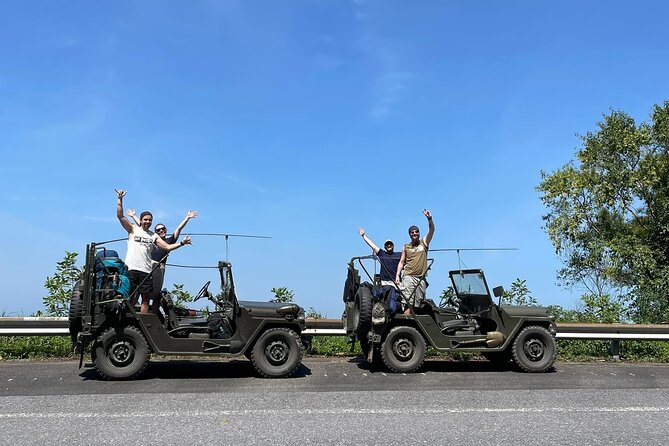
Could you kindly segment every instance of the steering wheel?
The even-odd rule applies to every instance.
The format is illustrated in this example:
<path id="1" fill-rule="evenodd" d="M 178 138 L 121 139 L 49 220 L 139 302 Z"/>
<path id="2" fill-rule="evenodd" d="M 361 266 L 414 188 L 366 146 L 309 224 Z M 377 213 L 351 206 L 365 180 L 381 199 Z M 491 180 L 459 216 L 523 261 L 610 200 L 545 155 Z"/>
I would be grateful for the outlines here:
<path id="1" fill-rule="evenodd" d="M 194 301 L 196 301 L 208 294 L 208 286 L 210 285 L 211 281 L 207 281 L 200 290 L 197 294 L 194 299 Z"/>

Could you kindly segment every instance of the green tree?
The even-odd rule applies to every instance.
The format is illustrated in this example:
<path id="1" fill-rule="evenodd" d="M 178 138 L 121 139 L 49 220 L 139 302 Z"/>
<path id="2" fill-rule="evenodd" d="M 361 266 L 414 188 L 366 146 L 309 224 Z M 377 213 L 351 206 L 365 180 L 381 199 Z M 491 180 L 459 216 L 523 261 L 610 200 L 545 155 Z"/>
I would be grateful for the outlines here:
<path id="1" fill-rule="evenodd" d="M 44 285 L 48 293 L 43 299 L 46 315 L 63 317 L 68 315 L 69 305 L 74 284 L 81 274 L 81 269 L 76 266 L 77 253 L 70 252 L 66 251 L 64 258 L 57 263 L 56 271 L 53 276 L 47 277 Z"/>
<path id="2" fill-rule="evenodd" d="M 294 291 L 290 290 L 285 287 L 276 287 L 271 289 L 271 292 L 276 296 L 269 301 L 271 302 L 284 303 L 293 302 L 294 296 Z"/>
<path id="3" fill-rule="evenodd" d="M 443 290 L 439 298 L 440 300 L 439 306 L 442 308 L 450 306 L 457 306 L 457 303 L 455 302 L 456 296 L 453 286 L 449 286 L 448 288 Z"/>
<path id="4" fill-rule="evenodd" d="M 511 284 L 510 289 L 505 291 L 501 299 L 502 303 L 521 306 L 537 306 L 538 304 L 535 298 L 532 296 L 530 291 L 526 284 L 526 280 L 518 278 Z"/>
<path id="5" fill-rule="evenodd" d="M 306 314 L 307 319 L 308 318 L 319 319 L 323 319 L 323 317 L 322 313 L 318 312 L 313 306 L 311 307 L 309 307 L 309 309 Z"/>
<path id="6" fill-rule="evenodd" d="M 184 284 L 173 284 L 173 288 L 169 293 L 173 296 L 174 300 L 174 306 L 181 308 L 185 308 L 185 304 L 193 301 L 194 297 L 189 292 L 184 290 Z"/>
<path id="7" fill-rule="evenodd" d="M 642 323 L 668 321 L 669 315 L 669 101 L 653 107 L 650 122 L 637 125 L 632 117 L 621 111 L 613 111 L 599 123 L 597 131 L 582 136 L 582 146 L 576 153 L 576 159 L 550 175 L 542 171 L 542 181 L 537 187 L 548 213 L 544 215 L 545 229 L 564 266 L 558 273 L 559 279 L 568 286 L 577 285 L 586 287 L 584 298 L 594 298 L 596 302 L 609 297 L 615 308 L 624 309 L 623 302 L 630 302 L 630 315 L 634 321 Z"/>

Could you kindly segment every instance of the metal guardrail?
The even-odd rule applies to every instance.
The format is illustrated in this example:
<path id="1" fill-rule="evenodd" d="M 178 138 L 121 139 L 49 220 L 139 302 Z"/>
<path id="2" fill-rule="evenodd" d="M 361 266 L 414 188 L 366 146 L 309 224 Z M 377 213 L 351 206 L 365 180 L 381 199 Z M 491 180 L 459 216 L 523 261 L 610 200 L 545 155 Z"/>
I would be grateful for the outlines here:
<path id="1" fill-rule="evenodd" d="M 609 340 L 616 341 L 625 340 L 669 340 L 669 324 L 644 325 L 626 324 L 596 324 L 574 323 L 557 323 L 557 339 Z M 69 335 L 68 324 L 68 319 L 64 317 L 5 317 L 0 319 L 0 336 L 64 336 Z M 338 319 L 307 319 L 307 328 L 302 334 L 309 336 L 345 336 L 345 331 L 342 326 L 342 321 Z"/>

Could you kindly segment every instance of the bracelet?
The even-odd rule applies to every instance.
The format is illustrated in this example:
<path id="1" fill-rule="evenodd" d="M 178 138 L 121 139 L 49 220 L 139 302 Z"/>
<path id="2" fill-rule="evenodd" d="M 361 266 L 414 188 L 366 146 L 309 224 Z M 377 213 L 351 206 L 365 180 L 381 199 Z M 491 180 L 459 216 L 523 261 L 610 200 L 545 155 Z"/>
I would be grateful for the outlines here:
<path id="1" fill-rule="evenodd" d="M 178 242 L 180 243 L 180 246 L 184 246 L 184 242 L 182 241 Z"/>

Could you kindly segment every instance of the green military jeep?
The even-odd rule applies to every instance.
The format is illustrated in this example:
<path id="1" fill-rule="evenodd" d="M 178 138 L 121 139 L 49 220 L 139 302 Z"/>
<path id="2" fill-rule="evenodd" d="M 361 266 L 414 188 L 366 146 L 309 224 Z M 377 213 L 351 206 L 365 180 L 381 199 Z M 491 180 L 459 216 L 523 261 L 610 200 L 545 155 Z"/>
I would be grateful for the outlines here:
<path id="1" fill-rule="evenodd" d="M 388 369 L 394 372 L 412 372 L 418 370 L 424 361 L 427 345 L 439 352 L 470 352 L 477 353 L 494 362 L 507 362 L 512 360 L 522 370 L 528 372 L 544 372 L 552 368 L 557 354 L 555 339 L 556 327 L 546 308 L 495 304 L 492 298 L 483 271 L 478 269 L 456 270 L 449 272 L 454 294 L 444 306 L 438 306 L 429 298 L 410 315 L 404 315 L 399 309 L 393 314 L 390 310 L 390 287 L 382 287 L 369 282 L 361 283 L 356 261 L 367 272 L 361 261 L 371 257 L 353 257 L 348 266 L 348 273 L 344 288 L 345 310 L 343 316 L 344 327 L 352 342 L 358 341 L 369 362 L 376 363 L 383 362 Z M 492 290 L 495 297 L 501 297 L 504 292 L 503 287 L 497 287 Z"/>
<path id="2" fill-rule="evenodd" d="M 94 364 L 99 374 L 106 379 L 132 379 L 141 374 L 149 362 L 151 352 L 162 355 L 235 357 L 243 355 L 250 359 L 259 375 L 269 378 L 289 377 L 300 365 L 304 349 L 300 337 L 305 327 L 305 314 L 303 308 L 293 303 L 281 303 L 239 301 L 235 293 L 231 264 L 224 261 L 217 263 L 221 284 L 221 291 L 215 295 L 209 291 L 210 281 L 204 284 L 195 299 L 208 298 L 215 307 L 210 311 L 190 310 L 176 307 L 169 293 L 163 290 L 160 314 L 141 314 L 132 303 L 123 263 L 115 252 L 94 243 L 88 245 L 83 276 L 74 289 L 70 305 L 70 329 L 75 351 L 81 353 L 80 368 L 85 352 L 89 346 Z"/>

